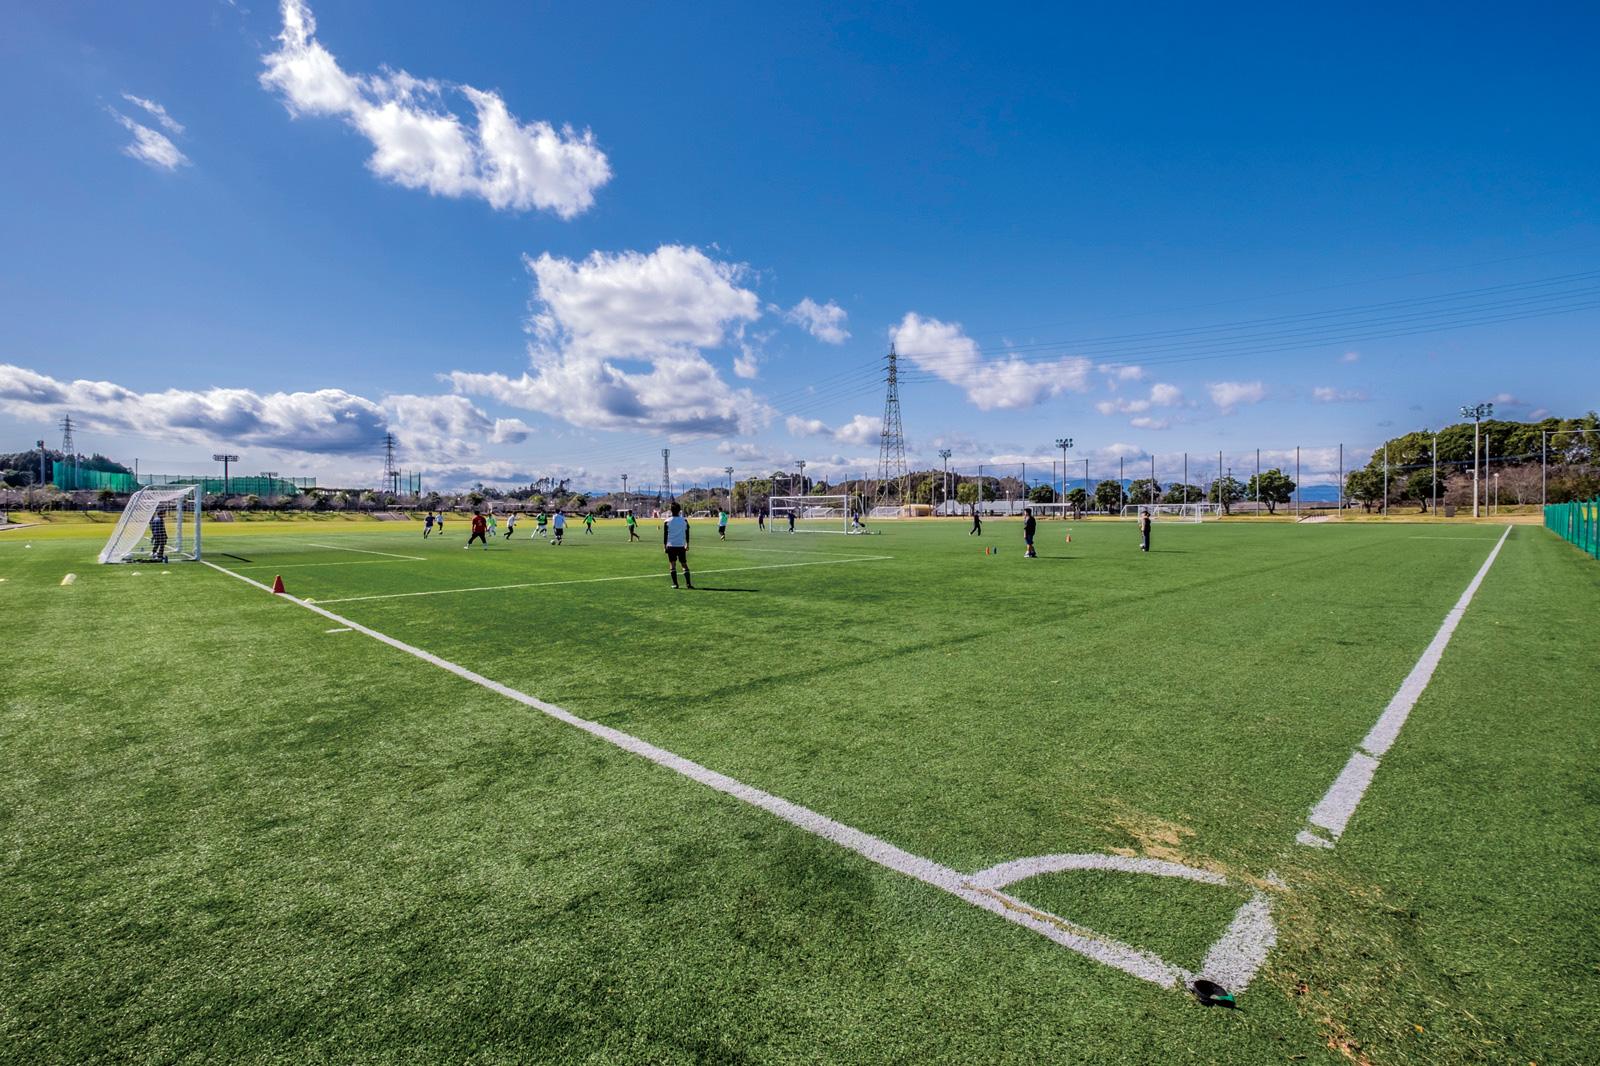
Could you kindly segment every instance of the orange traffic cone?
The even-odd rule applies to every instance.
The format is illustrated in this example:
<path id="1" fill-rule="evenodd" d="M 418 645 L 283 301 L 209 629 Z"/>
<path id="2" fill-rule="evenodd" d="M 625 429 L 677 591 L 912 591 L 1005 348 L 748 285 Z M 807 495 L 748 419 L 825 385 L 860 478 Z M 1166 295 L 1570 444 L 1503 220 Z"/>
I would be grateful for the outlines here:
<path id="1" fill-rule="evenodd" d="M 275 594 L 285 594 L 285 589 L 281 576 L 275 576 L 271 592 Z"/>

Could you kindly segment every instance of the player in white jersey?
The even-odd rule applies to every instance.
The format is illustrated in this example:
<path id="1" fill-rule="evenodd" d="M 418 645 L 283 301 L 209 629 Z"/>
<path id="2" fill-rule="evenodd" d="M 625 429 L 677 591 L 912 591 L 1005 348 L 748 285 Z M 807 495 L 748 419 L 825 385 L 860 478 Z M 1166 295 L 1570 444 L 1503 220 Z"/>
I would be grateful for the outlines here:
<path id="1" fill-rule="evenodd" d="M 663 522 L 663 540 L 665 552 L 668 558 L 672 587 L 678 589 L 677 569 L 681 562 L 683 570 L 685 587 L 693 589 L 687 554 L 689 545 L 690 531 L 687 519 L 682 516 L 680 505 L 675 501 L 671 505 L 671 516 Z"/>

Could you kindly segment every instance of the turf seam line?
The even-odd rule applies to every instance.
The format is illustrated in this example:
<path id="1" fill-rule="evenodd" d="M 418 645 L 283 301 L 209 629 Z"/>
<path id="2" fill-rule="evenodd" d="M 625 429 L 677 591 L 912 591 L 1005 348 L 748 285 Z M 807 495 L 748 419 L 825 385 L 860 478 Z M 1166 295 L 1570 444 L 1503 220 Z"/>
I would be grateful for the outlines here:
<path id="1" fill-rule="evenodd" d="M 1340 838 L 1373 779 L 1381 759 L 1394 744 L 1409 715 L 1426 689 L 1461 619 L 1499 554 L 1513 527 L 1508 525 L 1467 587 L 1447 614 L 1438 630 L 1377 721 L 1355 750 L 1327 792 L 1308 815 L 1310 826 L 1326 831 L 1327 840 L 1305 830 L 1297 836 L 1297 842 L 1307 846 L 1329 847 Z"/>
<path id="2" fill-rule="evenodd" d="M 596 578 L 517 583 L 497 585 L 336 598 L 316 601 L 323 604 L 342 603 L 476 592 L 510 590 L 528 588 L 650 579 L 665 576 L 658 570 L 647 574 L 621 575 Z M 857 557 L 802 562 L 705 569 L 693 571 L 700 575 L 825 565 L 842 565 L 848 563 L 891 560 L 893 556 L 861 556 Z"/>
<path id="3" fill-rule="evenodd" d="M 309 602 L 286 594 L 276 594 L 277 599 L 284 600 L 561 722 L 712 789 L 763 810 L 796 827 L 841 846 L 885 868 L 927 884 L 1036 933 L 1087 958 L 1165 988 L 1192 983 L 1196 975 L 1149 952 L 1092 931 L 1030 905 L 996 888 L 975 883 L 981 875 L 966 875 L 950 867 L 910 853 L 886 841 L 730 777 L 625 732 L 582 717 Z M 1217 965 L 1235 992 L 1243 990 L 1274 941 L 1268 903 L 1258 892 L 1240 910 L 1230 927 L 1208 952 L 1206 965 Z M 270 594 L 270 586 L 204 559 L 208 567 Z M 1149 872 L 1141 860 L 1129 859 L 1125 872 Z M 1235 931 L 1240 928 L 1255 932 L 1254 941 L 1239 949 L 1250 938 Z M 1188 869 L 1174 864 L 1163 864 L 1163 868 Z M 984 872 L 993 876 L 998 866 Z M 1208 873 L 1196 870 L 1185 876 Z"/>

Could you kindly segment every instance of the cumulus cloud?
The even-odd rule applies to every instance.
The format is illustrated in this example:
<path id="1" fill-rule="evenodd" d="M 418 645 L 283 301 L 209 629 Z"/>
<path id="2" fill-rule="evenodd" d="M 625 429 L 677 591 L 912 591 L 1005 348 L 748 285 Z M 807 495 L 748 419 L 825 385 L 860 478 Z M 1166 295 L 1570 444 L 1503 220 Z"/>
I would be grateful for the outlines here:
<path id="1" fill-rule="evenodd" d="M 1150 402 L 1157 406 L 1174 406 L 1182 401 L 1182 392 L 1180 388 L 1174 385 L 1165 383 L 1155 383 L 1150 390 Z"/>
<path id="2" fill-rule="evenodd" d="M 1156 383 L 1151 386 L 1147 399 L 1124 398 L 1119 397 L 1095 403 L 1095 407 L 1102 415 L 1125 414 L 1136 414 L 1148 411 L 1153 407 L 1167 407 L 1174 406 L 1182 402 L 1182 391 L 1176 386 L 1165 383 Z M 1131 424 L 1148 429 L 1154 420 L 1147 418 L 1134 420 Z M 1161 428 L 1165 428 L 1164 422 Z"/>
<path id="3" fill-rule="evenodd" d="M 1492 397 L 1491 402 L 1498 405 L 1515 407 L 1520 406 L 1526 406 L 1525 402 L 1521 400 L 1513 394 L 1506 392 L 1501 392 Z"/>
<path id="4" fill-rule="evenodd" d="M 799 326 L 818 339 L 830 344 L 840 345 L 851 336 L 844 327 L 848 312 L 831 300 L 820 306 L 807 296 L 782 315 L 786 321 Z"/>
<path id="5" fill-rule="evenodd" d="M 18 366 L 0 364 L 0 411 L 25 420 L 52 421 L 67 413 L 88 429 L 185 444 L 217 442 L 235 446 L 326 457 L 376 456 L 385 432 L 394 432 L 409 465 L 456 464 L 480 454 L 483 446 L 520 443 L 528 437 L 530 429 L 518 419 L 493 418 L 458 395 L 392 395 L 376 401 L 336 389 L 264 393 L 234 388 L 140 392 L 106 381 L 62 380 Z"/>
<path id="6" fill-rule="evenodd" d="M 166 135 L 138 122 L 113 108 L 107 108 L 108 112 L 117 123 L 134 136 L 133 140 L 123 148 L 123 153 L 155 169 L 171 171 L 190 163 L 186 155 Z"/>
<path id="7" fill-rule="evenodd" d="M 1368 400 L 1367 394 L 1359 390 L 1342 390 L 1328 386 L 1318 386 L 1313 389 L 1313 396 L 1316 402 L 1323 403 L 1345 403 L 1364 402 Z"/>
<path id="8" fill-rule="evenodd" d="M 1070 356 L 1034 364 L 1014 356 L 1002 359 L 984 360 L 975 341 L 967 336 L 959 323 L 947 323 L 909 311 L 890 334 L 899 354 L 921 369 L 964 390 L 969 401 L 981 410 L 1014 410 L 1027 408 L 1066 392 L 1087 391 L 1092 364 L 1088 359 Z"/>
<path id="9" fill-rule="evenodd" d="M 1096 408 L 1101 414 L 1106 415 L 1141 412 L 1149 409 L 1151 401 L 1139 399 L 1123 399 L 1119 398 L 1114 400 L 1096 402 Z"/>
<path id="10" fill-rule="evenodd" d="M 402 70 L 366 75 L 350 75 L 315 37 L 315 19 L 303 0 L 283 0 L 279 48 L 263 56 L 262 86 L 277 92 L 292 115 L 339 117 L 367 138 L 374 149 L 367 166 L 375 175 L 403 186 L 453 198 L 469 196 L 483 199 L 495 208 L 522 211 L 542 208 L 568 219 L 592 206 L 595 191 L 611 178 L 609 161 L 589 130 L 557 129 L 545 120 L 523 123 L 511 115 L 503 99 L 495 92 L 415 77 Z M 447 106 L 447 99 L 457 95 L 469 105 L 474 115 L 469 123 Z"/>
<path id="11" fill-rule="evenodd" d="M 1130 420 L 1130 425 L 1137 428 L 1156 430 L 1165 430 L 1171 425 L 1168 420 L 1149 417 L 1137 417 Z"/>
<path id="12" fill-rule="evenodd" d="M 1120 384 L 1142 380 L 1144 376 L 1144 370 L 1141 366 L 1130 364 L 1100 364 L 1097 368 L 1100 373 L 1106 376 L 1108 385 L 1114 389 Z"/>
<path id="13" fill-rule="evenodd" d="M 842 444 L 859 445 L 881 438 L 881 421 L 868 415 L 858 413 L 849 421 L 833 428 L 821 419 L 808 419 L 792 416 L 786 419 L 786 427 L 792 435 L 799 436 L 826 437 Z"/>
<path id="14" fill-rule="evenodd" d="M 1263 383 L 1259 381 L 1250 382 L 1218 382 L 1209 385 L 1209 392 L 1212 402 L 1225 413 L 1231 413 L 1237 406 L 1257 403 L 1265 398 L 1265 389 Z"/>
<path id="15" fill-rule="evenodd" d="M 757 295 L 740 284 L 745 268 L 711 259 L 697 248 L 666 245 L 647 255 L 638 252 L 594 253 L 580 262 L 545 255 L 525 261 L 536 282 L 530 351 L 533 370 L 515 378 L 499 373 L 455 372 L 447 376 L 459 393 L 488 396 L 510 406 L 547 413 L 586 428 L 655 430 L 678 438 L 745 433 L 765 423 L 771 412 L 748 390 L 731 388 L 703 351 L 721 346 L 761 313 Z"/>

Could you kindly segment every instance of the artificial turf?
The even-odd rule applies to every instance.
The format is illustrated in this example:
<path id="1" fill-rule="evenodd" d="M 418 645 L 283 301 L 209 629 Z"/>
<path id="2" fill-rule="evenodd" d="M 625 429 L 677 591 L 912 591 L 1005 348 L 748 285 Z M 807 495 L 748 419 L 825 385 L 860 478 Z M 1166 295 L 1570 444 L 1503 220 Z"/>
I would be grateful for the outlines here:
<path id="1" fill-rule="evenodd" d="M 207 527 L 207 558 L 408 643 L 960 870 L 1057 851 L 1173 858 L 1258 885 L 1273 870 L 1280 943 L 1234 1013 L 1214 1010 L 1114 971 L 427 664 L 204 566 L 92 566 L 97 540 L 16 530 L 0 535 L 0 592 L 16 643 L 0 709 L 0 1035 L 0 1057 L 24 1061 L 184 1060 L 993 1061 L 1557 1061 L 1582 1059 L 1600 1035 L 1595 709 L 1600 568 L 1539 528 L 1515 528 L 1413 716 L 1335 852 L 1297 847 L 1293 837 L 1492 547 L 1500 527 L 1163 525 L 1146 557 L 1125 522 L 1043 524 L 1040 560 L 1023 560 L 1016 523 L 992 522 L 981 539 L 954 523 L 884 523 L 881 536 L 762 535 L 741 522 L 723 544 L 701 523 L 692 550 L 701 591 L 670 589 L 655 530 L 633 545 L 614 521 L 557 549 L 527 536 L 464 552 L 464 523 L 424 542 L 417 525 Z M 1239 901 L 1238 890 L 1104 873 L 1070 873 L 1012 886 L 1030 902 L 1193 967 Z"/>

